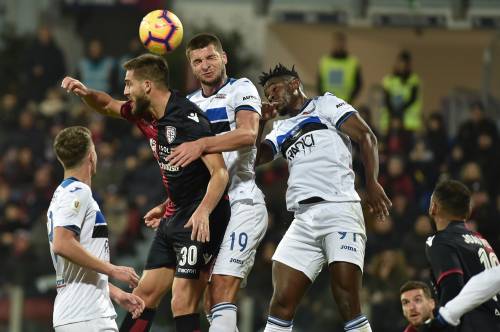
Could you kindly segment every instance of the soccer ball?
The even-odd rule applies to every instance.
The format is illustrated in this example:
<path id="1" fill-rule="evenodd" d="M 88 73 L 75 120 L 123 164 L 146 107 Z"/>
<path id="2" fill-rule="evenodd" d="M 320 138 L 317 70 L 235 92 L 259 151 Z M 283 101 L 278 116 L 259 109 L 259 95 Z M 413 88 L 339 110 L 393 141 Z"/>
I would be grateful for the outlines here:
<path id="1" fill-rule="evenodd" d="M 139 29 L 139 36 L 142 43 L 150 52 L 160 55 L 163 55 L 172 51 L 180 45 L 183 37 L 183 27 L 181 22 L 175 14 L 167 10 L 154 10 L 146 15 L 142 20 Z"/>

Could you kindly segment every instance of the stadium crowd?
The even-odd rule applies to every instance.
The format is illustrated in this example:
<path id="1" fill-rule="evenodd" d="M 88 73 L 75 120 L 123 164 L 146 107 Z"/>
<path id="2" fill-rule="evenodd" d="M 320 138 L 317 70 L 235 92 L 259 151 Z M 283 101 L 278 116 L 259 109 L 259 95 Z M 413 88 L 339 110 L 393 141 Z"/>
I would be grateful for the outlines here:
<path id="1" fill-rule="evenodd" d="M 10 272 L 0 274 L 0 302 L 7 300 L 6 285 L 22 285 L 26 298 L 54 298 L 54 291 L 42 292 L 36 283 L 38 277 L 54 274 L 48 249 L 45 214 L 53 192 L 62 177 L 62 170 L 52 152 L 53 137 L 63 128 L 72 125 L 85 125 L 91 130 L 97 150 L 99 171 L 93 181 L 94 197 L 100 204 L 109 223 L 112 258 L 139 255 L 134 244 L 147 241 L 151 232 L 142 222 L 142 217 L 154 204 L 165 198 L 156 163 L 151 156 L 149 145 L 137 128 L 124 121 L 104 118 L 87 110 L 80 100 L 67 97 L 65 91 L 58 87 L 65 72 L 63 53 L 51 37 L 50 31 L 41 29 L 31 47 L 37 50 L 36 55 L 24 58 L 21 84 L 0 95 L 0 270 Z M 488 240 L 496 252 L 500 252 L 500 179 L 499 175 L 500 163 L 498 126 L 479 101 L 470 104 L 469 118 L 459 126 L 457 134 L 451 138 L 440 111 L 424 112 L 423 129 L 416 131 L 406 129 L 400 117 L 391 118 L 386 132 L 377 131 L 380 159 L 380 180 L 393 203 L 389 220 L 382 223 L 367 218 L 368 240 L 365 264 L 364 291 L 364 311 L 368 313 L 374 331 L 402 331 L 406 325 L 401 313 L 399 288 L 407 279 L 429 280 L 429 273 L 424 248 L 426 238 L 433 232 L 427 211 L 430 194 L 437 181 L 445 177 L 462 180 L 473 190 L 474 209 L 469 224 Z M 255 330 L 264 327 L 271 290 L 271 256 L 294 215 L 285 208 L 287 168 L 282 160 L 257 169 L 258 182 L 265 193 L 270 218 L 268 231 L 257 255 L 257 260 L 244 293 L 255 301 Z M 320 331 L 325 325 L 342 327 L 330 295 L 327 277 L 323 274 L 309 292 L 298 312 L 294 325 L 298 331 Z M 78 75 L 85 84 L 121 96 L 121 74 L 118 66 L 128 55 L 115 59 L 104 55 L 97 40 L 89 44 L 88 55 L 79 62 Z M 353 166 L 357 175 L 358 186 L 362 195 L 363 175 L 360 156 L 355 154 Z M 377 127 L 370 117 L 373 104 L 358 109 L 373 129 Z M 1 326 L 8 317 L 0 314 Z M 130 57 L 139 50 L 132 48 Z"/>

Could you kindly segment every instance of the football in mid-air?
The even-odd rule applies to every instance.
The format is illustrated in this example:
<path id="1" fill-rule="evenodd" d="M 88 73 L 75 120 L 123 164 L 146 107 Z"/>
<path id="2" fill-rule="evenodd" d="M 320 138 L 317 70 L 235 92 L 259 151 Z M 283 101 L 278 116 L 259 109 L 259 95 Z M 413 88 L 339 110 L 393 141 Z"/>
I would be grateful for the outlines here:
<path id="1" fill-rule="evenodd" d="M 183 36 L 183 27 L 181 22 L 175 14 L 167 10 L 154 10 L 149 13 L 143 18 L 139 28 L 139 34 L 142 44 L 151 52 L 159 55 L 163 55 L 176 49 L 181 43 Z"/>

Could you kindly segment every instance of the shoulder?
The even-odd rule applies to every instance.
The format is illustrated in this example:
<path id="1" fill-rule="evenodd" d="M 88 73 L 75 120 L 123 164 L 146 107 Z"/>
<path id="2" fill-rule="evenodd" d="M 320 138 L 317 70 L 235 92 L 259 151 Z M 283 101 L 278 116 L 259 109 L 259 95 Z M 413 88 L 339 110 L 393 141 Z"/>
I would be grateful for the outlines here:
<path id="1" fill-rule="evenodd" d="M 254 97 L 258 97 L 258 92 L 256 86 L 247 78 L 240 78 L 238 79 L 230 78 L 227 86 L 233 94 L 241 95 L 244 94 L 252 95 Z"/>
<path id="2" fill-rule="evenodd" d="M 185 97 L 191 101 L 194 101 L 200 99 L 200 97 L 202 97 L 201 89 L 198 89 L 190 93 Z"/>

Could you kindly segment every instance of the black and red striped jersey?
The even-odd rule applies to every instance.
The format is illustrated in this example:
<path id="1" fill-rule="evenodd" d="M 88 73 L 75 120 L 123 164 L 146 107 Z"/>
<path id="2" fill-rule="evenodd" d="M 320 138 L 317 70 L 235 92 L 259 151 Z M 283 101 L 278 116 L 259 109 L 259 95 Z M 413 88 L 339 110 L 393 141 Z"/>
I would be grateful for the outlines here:
<path id="1" fill-rule="evenodd" d="M 165 109 L 164 117 L 155 120 L 149 113 L 139 116 L 133 113 L 133 106 L 130 101 L 125 103 L 121 108 L 121 116 L 136 125 L 149 141 L 153 154 L 159 165 L 161 171 L 163 183 L 169 199 L 166 215 L 171 215 L 176 209 L 201 201 L 205 194 L 210 177 L 210 173 L 201 159 L 195 160 L 184 168 L 173 166 L 165 160 L 173 148 L 185 142 L 192 141 L 208 136 L 213 136 L 209 122 L 202 111 L 193 103 L 173 90 Z"/>
<path id="2" fill-rule="evenodd" d="M 479 233 L 469 230 L 464 222 L 458 221 L 452 221 L 446 228 L 429 237 L 426 242 L 426 254 L 431 267 L 433 283 L 439 299 L 439 305 L 443 305 L 450 299 L 446 297 L 457 295 L 460 289 L 455 290 L 457 294 L 442 295 L 447 281 L 452 281 L 455 285 L 462 287 L 469 279 L 483 271 L 499 264 L 498 258 L 490 245 Z M 500 298 L 494 297 L 462 317 L 460 326 L 455 331 L 496 331 L 500 324 Z"/>

